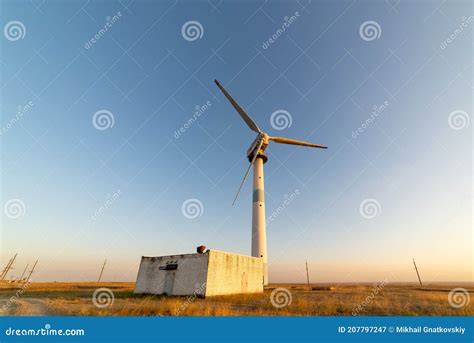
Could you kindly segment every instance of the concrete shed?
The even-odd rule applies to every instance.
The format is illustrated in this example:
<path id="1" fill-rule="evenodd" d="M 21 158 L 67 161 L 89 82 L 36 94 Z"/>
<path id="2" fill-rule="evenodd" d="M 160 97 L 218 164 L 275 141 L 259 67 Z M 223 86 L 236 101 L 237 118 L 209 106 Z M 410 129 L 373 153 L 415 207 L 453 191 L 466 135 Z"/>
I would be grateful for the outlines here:
<path id="1" fill-rule="evenodd" d="M 200 253 L 152 257 L 142 257 L 135 287 L 134 293 L 145 294 L 186 295 L 209 296 L 250 293 L 263 293 L 263 262 L 261 258 L 242 255 L 213 250 L 208 250 L 204 253 Z"/>

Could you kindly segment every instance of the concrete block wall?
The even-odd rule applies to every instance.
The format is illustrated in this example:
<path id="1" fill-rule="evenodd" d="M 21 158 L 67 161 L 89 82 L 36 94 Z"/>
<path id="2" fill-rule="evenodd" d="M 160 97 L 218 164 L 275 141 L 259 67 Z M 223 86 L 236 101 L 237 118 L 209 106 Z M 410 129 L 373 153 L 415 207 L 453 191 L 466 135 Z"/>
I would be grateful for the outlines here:
<path id="1" fill-rule="evenodd" d="M 206 296 L 247 293 L 259 293 L 263 292 L 263 262 L 261 258 L 223 252 L 215 250 L 208 251 L 209 257 L 206 290 Z"/>
<path id="2" fill-rule="evenodd" d="M 207 276 L 208 254 L 185 254 L 183 255 L 177 255 L 158 257 L 142 257 L 135 287 L 134 293 L 143 294 L 161 294 L 168 293 L 168 295 L 193 295 L 195 292 L 200 295 L 204 295 Z M 177 270 L 165 270 L 167 264 L 177 264 Z"/>
<path id="3" fill-rule="evenodd" d="M 134 292 L 140 294 L 196 295 L 207 296 L 248 293 L 263 293 L 263 262 L 261 258 L 223 252 L 215 250 L 209 250 L 203 254 L 190 254 L 154 257 L 142 257 Z"/>

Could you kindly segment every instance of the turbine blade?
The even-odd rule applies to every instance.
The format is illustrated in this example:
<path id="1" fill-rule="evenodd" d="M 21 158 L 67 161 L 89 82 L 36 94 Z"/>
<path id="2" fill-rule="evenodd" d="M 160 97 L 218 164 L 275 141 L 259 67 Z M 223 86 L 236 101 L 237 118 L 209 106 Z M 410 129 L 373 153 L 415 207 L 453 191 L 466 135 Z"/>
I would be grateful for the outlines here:
<path id="1" fill-rule="evenodd" d="M 252 130 L 258 133 L 262 133 L 262 132 L 257 125 L 250 117 L 240 106 L 224 88 L 217 80 L 214 80 L 216 84 L 229 101 L 249 127 Z"/>
<path id="2" fill-rule="evenodd" d="M 233 201 L 232 206 L 234 205 L 244 184 L 249 173 L 251 168 L 253 165 L 258 155 L 258 151 L 259 151 L 263 144 L 263 139 L 262 139 L 257 149 L 249 166 L 239 187 L 236 195 Z"/>
<path id="3" fill-rule="evenodd" d="M 287 138 L 283 137 L 270 137 L 269 135 L 268 139 L 277 143 L 287 144 L 303 146 L 310 147 L 318 148 L 327 149 L 327 146 L 320 145 L 302 141 Z"/>

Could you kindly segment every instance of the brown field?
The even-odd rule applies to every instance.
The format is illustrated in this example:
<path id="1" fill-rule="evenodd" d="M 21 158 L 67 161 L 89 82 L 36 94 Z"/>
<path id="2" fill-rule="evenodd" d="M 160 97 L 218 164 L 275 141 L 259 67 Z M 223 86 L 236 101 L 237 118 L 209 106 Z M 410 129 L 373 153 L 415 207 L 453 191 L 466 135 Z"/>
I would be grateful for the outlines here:
<path id="1" fill-rule="evenodd" d="M 443 283 L 429 284 L 423 287 L 413 284 L 389 284 L 376 290 L 373 284 L 313 285 L 310 291 L 305 285 L 291 284 L 270 285 L 263 294 L 222 296 L 203 299 L 190 297 L 145 296 L 133 294 L 134 283 L 61 283 L 33 283 L 26 287 L 16 284 L 4 283 L 0 285 L 0 315 L 20 315 L 113 316 L 171 316 L 175 315 L 196 316 L 322 316 L 352 315 L 355 310 L 358 315 L 435 316 L 439 315 L 456 316 L 474 316 L 474 299 L 460 308 L 451 307 L 448 301 L 449 291 L 456 287 L 463 287 L 471 293 L 466 300 L 474 294 L 474 283 Z M 283 308 L 275 308 L 270 301 L 272 290 L 277 287 L 287 288 L 291 293 L 292 302 Z M 94 290 L 102 287 L 110 289 L 114 295 L 113 303 L 103 308 L 96 307 L 91 300 Z"/>

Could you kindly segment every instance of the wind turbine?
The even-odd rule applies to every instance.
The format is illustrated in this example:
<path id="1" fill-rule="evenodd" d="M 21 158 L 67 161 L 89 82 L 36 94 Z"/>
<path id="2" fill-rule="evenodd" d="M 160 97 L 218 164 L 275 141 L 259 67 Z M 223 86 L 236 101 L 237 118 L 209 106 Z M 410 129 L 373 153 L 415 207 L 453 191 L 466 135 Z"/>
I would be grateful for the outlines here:
<path id="1" fill-rule="evenodd" d="M 263 165 L 267 162 L 268 158 L 265 151 L 270 141 L 278 143 L 326 149 L 326 146 L 311 143 L 282 137 L 273 137 L 262 131 L 245 111 L 232 97 L 216 79 L 216 84 L 251 130 L 257 133 L 257 136 L 247 151 L 247 156 L 250 164 L 239 187 L 233 202 L 234 204 L 248 175 L 253 165 L 253 184 L 252 217 L 252 244 L 251 255 L 255 257 L 259 257 L 263 259 L 264 271 L 264 285 L 268 285 L 267 251 L 266 236 L 266 224 L 264 194 L 264 180 Z"/>

